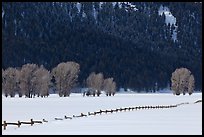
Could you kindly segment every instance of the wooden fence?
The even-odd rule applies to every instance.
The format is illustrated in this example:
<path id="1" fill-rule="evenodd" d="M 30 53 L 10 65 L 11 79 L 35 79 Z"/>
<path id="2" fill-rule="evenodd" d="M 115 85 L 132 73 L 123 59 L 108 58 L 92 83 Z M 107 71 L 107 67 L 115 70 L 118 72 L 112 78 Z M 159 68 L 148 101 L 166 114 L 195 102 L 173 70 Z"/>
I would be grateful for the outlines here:
<path id="1" fill-rule="evenodd" d="M 18 121 L 17 123 L 12 122 L 8 122 L 4 121 L 2 125 L 5 131 L 7 129 L 5 128 L 9 125 L 17 125 L 19 127 L 23 124 L 28 124 L 32 126 L 34 125 L 32 124 L 38 123 L 42 123 L 46 121 L 34 121 L 33 119 L 29 119 L 31 120 L 27 122 L 22 121 Z"/>
<path id="2" fill-rule="evenodd" d="M 112 109 L 101 110 L 101 109 L 98 111 L 90 112 L 86 113 L 88 114 L 80 113 L 80 115 L 78 115 L 66 116 L 65 114 L 64 118 L 54 118 L 54 120 L 59 120 L 70 119 L 70 120 L 74 118 L 85 117 L 93 115 L 94 116 L 100 114 L 98 115 L 112 113 L 122 112 L 138 110 L 143 109 L 157 109 L 172 108 L 187 104 L 189 104 L 189 102 L 184 102 L 186 103 L 181 103 L 173 105 L 159 105 L 151 106 L 153 105 L 147 106 L 137 106 L 127 107 Z M 23 124 L 27 124 L 33 126 L 33 124 L 38 123 L 48 122 L 48 121 L 44 119 L 41 121 L 35 121 L 32 119 L 31 118 L 29 122 L 18 121 L 17 123 L 13 123 L 4 121 L 2 125 L 4 129 L 5 130 L 6 130 L 6 126 L 11 125 L 17 125 L 19 127 Z M 199 101 L 195 101 L 194 104 L 197 103 L 199 103 L 203 101 L 201 100 L 197 100 Z"/>

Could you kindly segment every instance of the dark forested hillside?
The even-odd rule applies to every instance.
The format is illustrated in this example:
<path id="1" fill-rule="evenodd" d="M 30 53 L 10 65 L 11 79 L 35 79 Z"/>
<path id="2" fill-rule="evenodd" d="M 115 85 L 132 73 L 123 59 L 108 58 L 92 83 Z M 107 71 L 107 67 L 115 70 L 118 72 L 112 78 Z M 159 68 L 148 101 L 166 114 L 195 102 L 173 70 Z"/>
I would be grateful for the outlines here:
<path id="1" fill-rule="evenodd" d="M 195 83 L 196 89 L 201 89 L 202 61 L 202 4 L 193 2 L 127 2 L 108 2 L 104 3 L 100 2 L 62 2 L 34 2 L 2 2 L 2 68 L 15 67 L 20 67 L 24 64 L 29 63 L 34 63 L 45 66 L 49 70 L 53 68 L 59 63 L 66 61 L 74 61 L 80 64 L 80 69 L 79 84 L 81 85 L 91 72 L 103 72 L 106 77 L 113 77 L 117 84 L 117 87 L 133 88 L 139 91 L 142 90 L 151 91 L 157 88 L 161 89 L 167 87 L 170 83 L 171 74 L 176 68 L 185 67 L 189 69 L 195 77 Z M 171 19 L 177 19 L 173 24 L 171 20 L 167 20 L 167 15 L 163 13 L 159 14 L 160 9 L 166 9 L 171 12 Z"/>

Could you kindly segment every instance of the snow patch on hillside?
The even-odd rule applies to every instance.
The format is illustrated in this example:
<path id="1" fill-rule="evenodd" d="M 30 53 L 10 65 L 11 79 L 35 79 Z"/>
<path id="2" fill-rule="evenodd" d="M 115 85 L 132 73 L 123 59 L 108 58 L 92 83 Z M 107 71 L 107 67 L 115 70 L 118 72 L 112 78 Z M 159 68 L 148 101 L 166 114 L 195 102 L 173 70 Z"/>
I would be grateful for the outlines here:
<path id="1" fill-rule="evenodd" d="M 81 3 L 77 2 L 76 6 L 78 10 L 78 13 L 80 13 L 81 9 Z"/>
<path id="2" fill-rule="evenodd" d="M 119 8 L 122 8 L 122 6 L 124 3 L 127 13 L 129 9 L 133 9 L 131 10 L 135 11 L 139 10 L 135 7 L 137 6 L 135 5 L 130 2 L 118 2 L 119 6 Z"/>
<path id="3" fill-rule="evenodd" d="M 174 42 L 177 41 L 177 30 L 178 26 L 176 24 L 176 17 L 173 16 L 168 7 L 164 6 L 161 5 L 158 11 L 158 13 L 161 17 L 163 13 L 165 16 L 165 22 L 168 26 L 170 23 L 171 28 L 173 25 L 175 28 L 173 31 L 172 38 Z"/>

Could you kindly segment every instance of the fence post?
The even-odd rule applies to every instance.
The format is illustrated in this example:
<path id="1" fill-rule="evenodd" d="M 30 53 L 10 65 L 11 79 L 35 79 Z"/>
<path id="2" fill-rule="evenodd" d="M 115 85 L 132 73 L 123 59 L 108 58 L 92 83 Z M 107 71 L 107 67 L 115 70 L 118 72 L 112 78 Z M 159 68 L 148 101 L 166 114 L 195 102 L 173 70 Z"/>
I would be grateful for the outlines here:
<path id="1" fill-rule="evenodd" d="M 31 126 L 34 124 L 33 119 L 31 119 Z"/>
<path id="2" fill-rule="evenodd" d="M 6 125 L 7 127 L 6 121 L 4 121 L 4 130 L 6 130 Z"/>
<path id="3" fill-rule="evenodd" d="M 21 123 L 22 122 L 18 121 L 18 127 L 20 127 Z"/>

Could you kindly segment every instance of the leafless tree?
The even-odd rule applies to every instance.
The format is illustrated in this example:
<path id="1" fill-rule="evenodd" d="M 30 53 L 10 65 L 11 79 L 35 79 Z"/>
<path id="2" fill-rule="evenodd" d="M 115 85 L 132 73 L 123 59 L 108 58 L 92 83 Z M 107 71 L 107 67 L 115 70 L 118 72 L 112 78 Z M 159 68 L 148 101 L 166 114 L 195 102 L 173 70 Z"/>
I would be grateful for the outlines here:
<path id="1" fill-rule="evenodd" d="M 187 93 L 192 94 L 194 86 L 194 78 L 190 71 L 188 69 L 184 68 L 178 68 L 180 69 L 176 69 L 172 74 L 171 81 L 172 85 L 171 83 L 171 89 L 173 90 L 173 94 L 180 95 L 182 92 L 184 96 L 186 92 Z"/>
<path id="2" fill-rule="evenodd" d="M 107 78 L 106 80 L 105 78 L 103 85 L 103 89 L 106 93 L 107 96 L 111 96 L 111 93 L 114 97 L 116 89 L 116 84 L 113 80 L 113 78 Z"/>
<path id="3" fill-rule="evenodd" d="M 194 86 L 195 82 L 194 77 L 192 74 L 189 79 L 188 88 L 188 92 L 190 96 L 193 92 L 194 88 L 195 84 Z"/>
<path id="4" fill-rule="evenodd" d="M 103 85 L 103 89 L 105 92 L 107 96 L 111 95 L 111 85 L 113 78 L 107 78 L 106 80 L 105 78 Z"/>
<path id="5" fill-rule="evenodd" d="M 95 96 L 96 93 L 98 97 L 99 96 L 100 96 L 103 84 L 104 78 L 102 73 L 95 74 L 97 73 L 93 72 L 89 75 L 89 76 L 86 81 L 87 87 L 93 89 L 94 91 L 93 95 Z"/>
<path id="6" fill-rule="evenodd" d="M 49 95 L 49 90 L 50 74 L 48 70 L 47 70 L 41 65 L 39 69 L 37 69 L 34 73 L 34 78 L 36 79 L 33 79 L 33 82 L 35 82 L 34 86 L 35 85 L 34 89 L 35 93 L 34 91 L 34 97 L 36 93 L 38 97 L 40 97 L 38 96 L 44 97 Z"/>
<path id="7" fill-rule="evenodd" d="M 177 68 L 174 72 L 173 74 L 172 72 L 171 83 L 171 90 L 172 90 L 174 95 L 177 94 L 175 95 L 180 95 L 180 88 L 179 90 L 180 82 L 180 75 L 178 74 L 178 70 Z"/>
<path id="8" fill-rule="evenodd" d="M 5 94 L 6 97 L 5 88 L 5 72 L 3 68 L 2 70 L 2 94 Z"/>
<path id="9" fill-rule="evenodd" d="M 96 90 L 94 89 L 95 85 L 95 77 L 96 73 L 94 72 L 92 72 L 88 77 L 86 80 L 86 84 L 89 89 L 93 89 Z M 93 93 L 94 95 L 95 97 L 95 93 Z"/>
<path id="10" fill-rule="evenodd" d="M 115 95 L 116 91 L 116 82 L 113 81 L 111 87 L 111 92 L 113 96 Z"/>
<path id="11" fill-rule="evenodd" d="M 63 96 L 65 97 L 70 95 L 71 93 L 71 91 L 70 91 L 75 85 L 78 78 L 78 75 L 80 71 L 80 65 L 78 63 L 72 62 L 68 62 L 64 63 L 64 62 L 59 64 L 54 68 L 53 68 L 52 72 L 52 76 L 54 76 L 57 84 L 57 89 L 59 93 L 60 98 L 61 97 Z"/>
<path id="12" fill-rule="evenodd" d="M 36 86 L 38 85 L 36 85 L 37 81 L 36 83 L 37 78 L 35 74 L 36 70 L 37 72 L 38 66 L 35 64 L 26 64 L 22 66 L 20 73 L 20 86 L 21 90 L 25 96 L 31 98 L 33 97 L 36 90 Z"/>
<path id="13" fill-rule="evenodd" d="M 5 96 L 7 97 L 9 95 L 12 97 L 14 97 L 16 93 L 20 91 L 19 88 L 19 70 L 15 69 L 17 68 L 10 68 L 12 67 L 8 68 L 4 71 L 1 72 L 3 72 L 2 79 L 3 77 L 2 81 L 2 85 L 4 92 Z"/>

